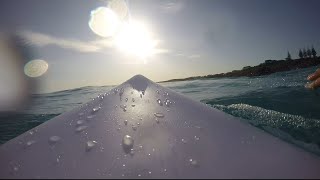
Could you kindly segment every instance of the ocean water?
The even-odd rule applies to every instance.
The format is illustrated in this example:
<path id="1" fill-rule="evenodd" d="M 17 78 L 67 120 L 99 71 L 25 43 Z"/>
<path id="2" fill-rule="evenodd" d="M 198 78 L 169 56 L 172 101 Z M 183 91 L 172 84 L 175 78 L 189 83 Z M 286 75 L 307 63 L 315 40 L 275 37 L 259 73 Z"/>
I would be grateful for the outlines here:
<path id="1" fill-rule="evenodd" d="M 288 142 L 296 145 L 306 150 L 314 153 L 320 155 L 320 90 L 312 91 L 307 89 L 303 86 L 307 83 L 306 77 L 310 74 L 315 71 L 317 67 L 301 69 L 291 71 L 275 73 L 270 75 L 257 77 L 221 78 L 216 78 L 204 80 L 182 81 L 176 82 L 160 83 L 165 86 L 196 100 L 218 109 L 234 116 L 239 117 L 244 121 Z M 36 94 L 32 96 L 32 106 L 18 114 L 12 114 L 0 115 L 0 144 L 1 144 L 54 117 L 70 110 L 113 88 L 113 86 L 104 86 L 102 87 L 86 87 L 45 94 Z"/>

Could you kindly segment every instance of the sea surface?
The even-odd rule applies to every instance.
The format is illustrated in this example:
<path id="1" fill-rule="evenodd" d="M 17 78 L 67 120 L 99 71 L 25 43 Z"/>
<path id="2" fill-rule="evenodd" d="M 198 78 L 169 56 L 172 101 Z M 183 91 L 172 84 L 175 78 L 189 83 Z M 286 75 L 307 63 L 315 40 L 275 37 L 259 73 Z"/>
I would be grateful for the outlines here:
<path id="1" fill-rule="evenodd" d="M 254 126 L 263 130 L 288 142 L 296 145 L 316 154 L 320 155 L 320 90 L 310 90 L 303 87 L 307 82 L 306 77 L 310 74 L 315 71 L 317 67 L 308 68 L 276 73 L 269 75 L 257 77 L 217 78 L 202 80 L 185 81 L 162 83 L 160 84 L 196 100 L 218 109 L 234 116 L 238 117 Z M 86 87 L 44 94 L 34 94 L 32 97 L 32 106 L 22 112 L 15 114 L 0 115 L 0 144 L 1 144 L 58 115 L 68 111 L 87 102 L 101 94 L 113 88 L 113 86 L 104 86 L 102 87 Z"/>

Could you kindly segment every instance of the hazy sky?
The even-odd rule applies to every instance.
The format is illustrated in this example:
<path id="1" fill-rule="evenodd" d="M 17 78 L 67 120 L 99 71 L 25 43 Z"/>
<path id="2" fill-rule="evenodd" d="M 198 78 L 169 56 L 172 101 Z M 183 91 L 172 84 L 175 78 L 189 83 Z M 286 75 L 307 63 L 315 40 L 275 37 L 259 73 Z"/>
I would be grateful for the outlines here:
<path id="1" fill-rule="evenodd" d="M 316 50 L 320 52 L 320 1 L 316 0 L 190 0 L 181 1 L 165 0 L 126 0 L 131 18 L 144 24 L 157 42 L 156 49 L 160 52 L 146 58 L 145 62 L 139 57 L 122 53 L 107 45 L 109 39 L 97 35 L 89 28 L 90 12 L 98 7 L 107 6 L 108 1 L 94 0 L 2 0 L 0 4 L 0 31 L 14 30 L 23 35 L 34 50 L 33 58 L 45 60 L 49 64 L 47 72 L 42 76 L 37 78 L 41 81 L 41 92 L 50 92 L 65 89 L 87 86 L 115 85 L 123 82 L 136 74 L 141 74 L 155 81 L 225 72 L 241 68 L 248 65 L 256 65 L 267 59 L 284 59 L 289 50 L 294 58 L 297 57 L 297 51 L 301 48 L 314 46 Z"/>

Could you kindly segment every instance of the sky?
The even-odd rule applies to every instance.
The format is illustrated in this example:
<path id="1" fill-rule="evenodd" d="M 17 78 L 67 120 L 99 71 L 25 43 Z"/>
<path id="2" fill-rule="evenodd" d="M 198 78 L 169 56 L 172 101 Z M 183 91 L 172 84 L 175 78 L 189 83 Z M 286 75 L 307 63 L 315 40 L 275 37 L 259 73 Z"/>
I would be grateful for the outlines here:
<path id="1" fill-rule="evenodd" d="M 285 59 L 289 50 L 293 58 L 297 57 L 299 48 L 309 48 L 313 45 L 316 50 L 320 52 L 320 1 L 316 0 L 194 0 L 115 0 L 53 0 L 1 0 L 0 5 L 0 32 L 15 32 L 24 38 L 27 46 L 31 47 L 33 53 L 29 60 L 36 59 L 46 61 L 45 72 L 36 78 L 40 83 L 38 91 L 43 93 L 88 86 L 118 85 L 137 74 L 141 74 L 154 81 L 161 81 L 171 79 L 227 72 L 250 65 L 257 65 L 268 59 Z M 140 32 L 132 37 L 122 36 L 127 37 L 118 48 L 116 41 L 110 37 L 102 36 L 89 26 L 94 10 L 100 7 L 111 9 L 117 17 L 127 12 L 126 20 L 139 22 L 147 31 Z M 150 42 L 143 36 L 148 36 L 152 47 L 152 53 L 142 57 L 128 51 L 128 46 L 135 51 L 144 42 Z M 124 2 L 127 9 L 111 8 L 110 4 Z"/>

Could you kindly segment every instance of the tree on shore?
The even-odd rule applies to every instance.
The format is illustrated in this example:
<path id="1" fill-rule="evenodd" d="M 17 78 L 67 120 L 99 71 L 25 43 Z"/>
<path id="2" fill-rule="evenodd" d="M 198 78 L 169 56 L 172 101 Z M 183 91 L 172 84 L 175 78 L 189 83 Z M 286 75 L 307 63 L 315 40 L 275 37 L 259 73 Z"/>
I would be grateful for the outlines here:
<path id="1" fill-rule="evenodd" d="M 310 49 L 308 47 L 307 53 L 307 57 L 310 58 L 312 57 L 312 54 Z"/>
<path id="2" fill-rule="evenodd" d="M 299 56 L 301 60 L 303 58 L 303 54 L 300 48 L 299 51 Z"/>
<path id="3" fill-rule="evenodd" d="M 291 55 L 288 50 L 288 54 L 286 60 L 293 60 L 291 59 Z"/>
<path id="4" fill-rule="evenodd" d="M 305 47 L 303 50 L 303 58 L 307 58 L 307 53 Z"/>
<path id="5" fill-rule="evenodd" d="M 317 56 L 316 57 L 317 53 L 312 45 L 312 50 L 311 51 L 313 58 L 316 58 Z"/>

